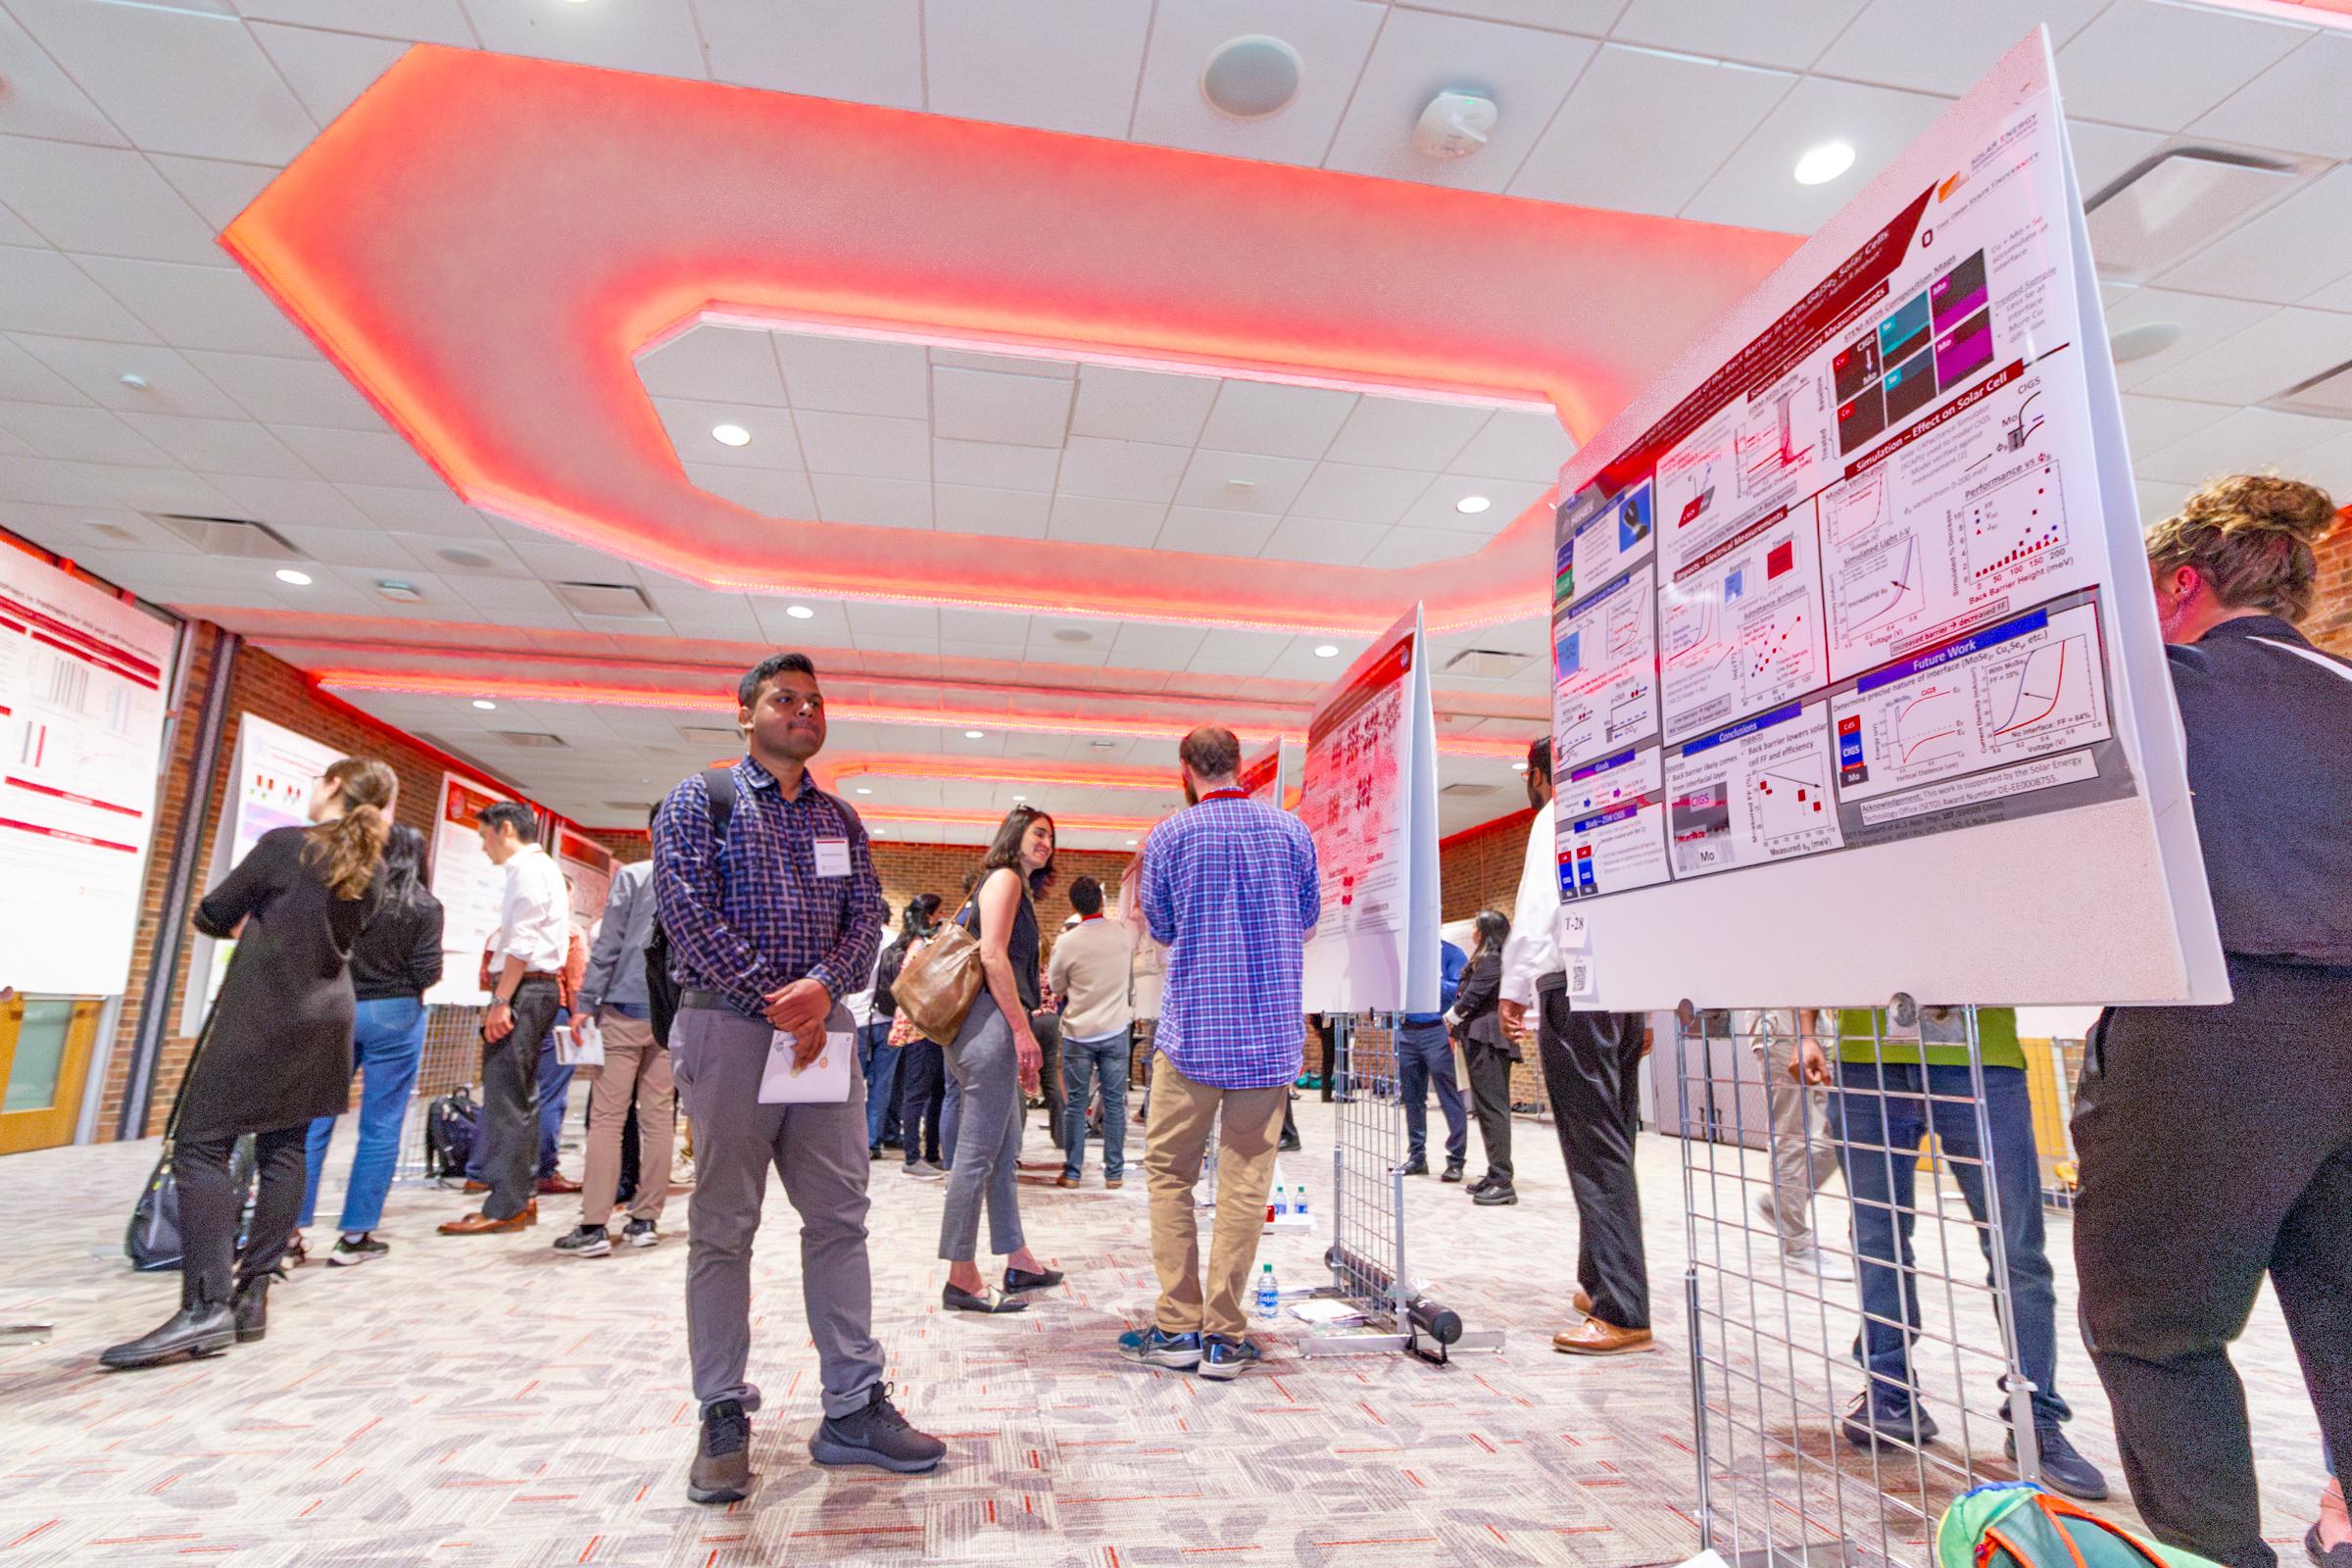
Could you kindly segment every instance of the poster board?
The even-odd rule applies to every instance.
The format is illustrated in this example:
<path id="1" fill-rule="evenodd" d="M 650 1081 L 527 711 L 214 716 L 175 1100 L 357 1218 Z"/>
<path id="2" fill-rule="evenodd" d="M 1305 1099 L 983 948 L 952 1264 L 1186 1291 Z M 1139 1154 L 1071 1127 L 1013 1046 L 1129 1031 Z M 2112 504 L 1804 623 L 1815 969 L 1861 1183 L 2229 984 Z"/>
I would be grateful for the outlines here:
<path id="1" fill-rule="evenodd" d="M 1298 799 L 1297 783 L 1300 765 L 1300 756 L 1294 742 L 1284 736 L 1244 761 L 1237 782 L 1250 799 L 1284 809 L 1293 808 Z"/>
<path id="2" fill-rule="evenodd" d="M 502 922 L 505 870 L 490 860 L 480 844 L 477 825 L 481 810 L 510 797 L 454 774 L 442 774 L 432 842 L 430 889 L 444 908 L 444 974 L 423 999 L 430 1004 L 486 1004 L 489 996 L 478 984 L 481 955 Z"/>
<path id="3" fill-rule="evenodd" d="M 240 712 L 214 854 L 202 886 L 216 887 L 266 833 L 279 827 L 307 825 L 310 795 L 320 776 L 342 755 L 337 749 L 249 712 Z M 217 941 L 197 935 L 192 939 L 194 973 L 205 976 L 205 985 L 191 988 L 184 1029 L 193 1034 L 223 980 L 236 944 L 233 939 Z"/>
<path id="4" fill-rule="evenodd" d="M 176 633 L 176 626 L 15 548 L 0 546 L 0 983 L 23 992 L 89 996 L 119 995 L 125 987 L 140 912 Z"/>
<path id="5" fill-rule="evenodd" d="M 1316 842 L 1323 901 L 1321 919 L 1305 950 L 1302 986 L 1307 1012 L 1436 1011 L 1440 990 L 1438 850 L 1434 713 L 1419 607 L 1417 603 L 1327 691 L 1311 716 L 1303 759 L 1300 816 Z"/>
<path id="6" fill-rule="evenodd" d="M 2154 619 L 2106 332 L 2046 38 L 2038 28 L 1563 469 L 1555 545 L 1553 634 L 1557 851 L 1563 896 L 1586 921 L 1592 1004 L 1619 1009 L 1875 1001 L 1901 989 L 1930 1002 L 2074 1004 L 2225 1001 L 2229 995 L 2188 805 L 2180 727 Z"/>
<path id="7" fill-rule="evenodd" d="M 556 823 L 555 857 L 560 870 L 569 880 L 571 923 L 585 934 L 591 932 L 601 919 L 609 898 L 613 872 L 612 853 L 565 821 Z"/>

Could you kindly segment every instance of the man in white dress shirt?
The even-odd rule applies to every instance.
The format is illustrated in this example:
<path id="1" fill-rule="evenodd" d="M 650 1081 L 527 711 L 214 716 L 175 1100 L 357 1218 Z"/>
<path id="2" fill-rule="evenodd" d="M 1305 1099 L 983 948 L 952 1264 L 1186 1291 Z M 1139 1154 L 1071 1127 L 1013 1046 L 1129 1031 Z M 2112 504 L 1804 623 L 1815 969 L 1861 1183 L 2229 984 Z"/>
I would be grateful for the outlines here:
<path id="1" fill-rule="evenodd" d="M 482 810 L 476 822 L 486 856 L 506 871 L 501 924 L 490 954 L 492 1002 L 483 1019 L 482 1172 L 489 1189 L 479 1210 L 439 1226 L 444 1235 L 513 1233 L 535 1223 L 534 1175 L 538 1146 L 536 1073 L 541 1043 L 549 1037 L 561 1005 L 560 977 L 569 950 L 570 899 L 561 871 L 537 842 L 539 822 L 527 807 L 503 801 Z"/>

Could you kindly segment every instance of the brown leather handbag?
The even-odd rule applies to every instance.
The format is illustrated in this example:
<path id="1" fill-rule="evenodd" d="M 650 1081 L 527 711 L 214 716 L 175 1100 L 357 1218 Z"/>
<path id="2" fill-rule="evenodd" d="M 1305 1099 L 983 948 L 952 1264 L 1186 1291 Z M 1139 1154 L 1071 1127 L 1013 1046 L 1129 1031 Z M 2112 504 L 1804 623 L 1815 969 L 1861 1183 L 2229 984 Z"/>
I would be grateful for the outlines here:
<path id="1" fill-rule="evenodd" d="M 978 940 L 963 926 L 961 910 L 956 919 L 942 925 L 930 936 L 910 947 L 891 990 L 901 1018 L 907 1019 L 927 1039 L 945 1048 L 953 1045 L 985 982 Z"/>

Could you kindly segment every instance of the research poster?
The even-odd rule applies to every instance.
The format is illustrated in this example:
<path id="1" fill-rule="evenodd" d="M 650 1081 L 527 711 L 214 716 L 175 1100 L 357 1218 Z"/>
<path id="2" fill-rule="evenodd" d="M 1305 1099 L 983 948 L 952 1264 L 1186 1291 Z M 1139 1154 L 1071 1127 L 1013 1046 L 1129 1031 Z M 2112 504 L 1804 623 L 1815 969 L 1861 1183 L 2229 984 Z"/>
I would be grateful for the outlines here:
<path id="1" fill-rule="evenodd" d="M 1299 814 L 1316 841 L 1323 908 L 1304 959 L 1304 999 L 1307 1011 L 1436 1010 L 1438 986 L 1435 723 L 1417 605 L 1330 688 L 1310 719 L 1303 760 Z"/>
<path id="2" fill-rule="evenodd" d="M 1564 468 L 1556 520 L 1552 621 L 1557 864 L 1563 898 L 1640 906 L 1623 921 L 1593 907 L 1595 981 L 1608 1005 L 1672 1005 L 1718 966 L 1700 941 L 1636 947 L 1659 932 L 1742 932 L 1742 946 L 1772 948 L 1776 926 L 1834 951 L 1848 920 L 1857 932 L 1843 958 L 1783 965 L 1861 988 L 1782 991 L 1794 977 L 1734 962 L 1760 989 L 1707 1000 L 1740 1004 L 1872 998 L 1927 984 L 1938 969 L 1984 986 L 1950 1001 L 2090 1001 L 2001 990 L 2035 967 L 1959 961 L 1985 928 L 2016 926 L 2018 902 L 2045 903 L 2077 921 L 2088 906 L 2026 890 L 2102 887 L 2137 874 L 2143 932 L 2159 954 L 2097 1000 L 2180 1000 L 2196 972 L 2219 965 L 2190 825 L 2157 830 L 2160 804 L 2185 798 L 2120 440 L 2121 416 L 2047 45 L 2038 30 L 1665 379 Z M 1861 980 L 1890 930 L 1934 932 L 1933 953 L 1884 990 Z M 2071 879 L 2045 854 L 2051 844 L 2093 853 Z M 2065 946 L 2104 942 L 2092 918 Z M 1804 876 L 1754 880 L 1802 862 Z"/>
<path id="3" fill-rule="evenodd" d="M 556 859 L 569 886 L 572 923 L 584 933 L 592 931 L 601 919 L 609 898 L 613 869 L 611 852 L 565 823 L 556 824 Z"/>
<path id="4" fill-rule="evenodd" d="M 23 551 L 0 546 L 0 983 L 23 992 L 103 997 L 124 989 L 137 928 L 144 868 L 151 838 L 176 627 Z"/>
<path id="5" fill-rule="evenodd" d="M 341 755 L 338 750 L 249 712 L 239 712 L 228 783 L 206 887 L 217 886 L 266 833 L 279 827 L 308 825 L 308 804 L 317 781 Z M 236 945 L 233 939 L 216 942 L 199 936 L 194 939 L 194 973 L 206 976 L 206 984 L 190 998 L 190 1033 L 199 1025 L 202 1011 L 218 994 Z"/>
<path id="6" fill-rule="evenodd" d="M 483 952 L 502 922 L 505 871 L 490 860 L 480 844 L 477 823 L 481 810 L 510 797 L 487 789 L 456 774 L 443 774 L 432 847 L 430 889 L 444 907 L 444 975 L 425 997 L 427 1004 L 483 1004 L 489 999 L 478 983 Z"/>
<path id="7" fill-rule="evenodd" d="M 1282 737 L 1243 762 L 1238 779 L 1241 788 L 1252 799 L 1280 808 L 1294 808 L 1298 799 L 1299 758 L 1293 742 Z"/>

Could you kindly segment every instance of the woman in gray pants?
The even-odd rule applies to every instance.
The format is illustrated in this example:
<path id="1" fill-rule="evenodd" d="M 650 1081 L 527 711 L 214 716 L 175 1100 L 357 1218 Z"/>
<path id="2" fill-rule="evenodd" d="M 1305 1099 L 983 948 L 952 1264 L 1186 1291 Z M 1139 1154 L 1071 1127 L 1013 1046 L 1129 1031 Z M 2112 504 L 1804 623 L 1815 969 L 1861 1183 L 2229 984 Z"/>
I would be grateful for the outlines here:
<path id="1" fill-rule="evenodd" d="M 940 1257 L 951 1264 L 942 1302 L 950 1310 L 995 1313 L 1022 1310 L 1028 1304 L 1017 1293 L 1050 1288 L 1062 1282 L 1061 1272 L 1045 1268 L 1025 1243 L 1019 1218 L 1016 1177 L 1026 1097 L 1037 1085 L 1043 1055 L 1029 1021 L 1039 1004 L 1040 937 L 1032 899 L 1052 880 L 1054 846 L 1054 821 L 1037 808 L 1021 805 L 1008 812 L 981 863 L 978 887 L 960 918 L 979 943 L 985 983 L 946 1057 L 963 1100 L 943 1215 Z M 992 1251 L 1007 1257 L 1002 1293 L 991 1294 L 974 1260 L 982 1204 L 986 1203 Z"/>

